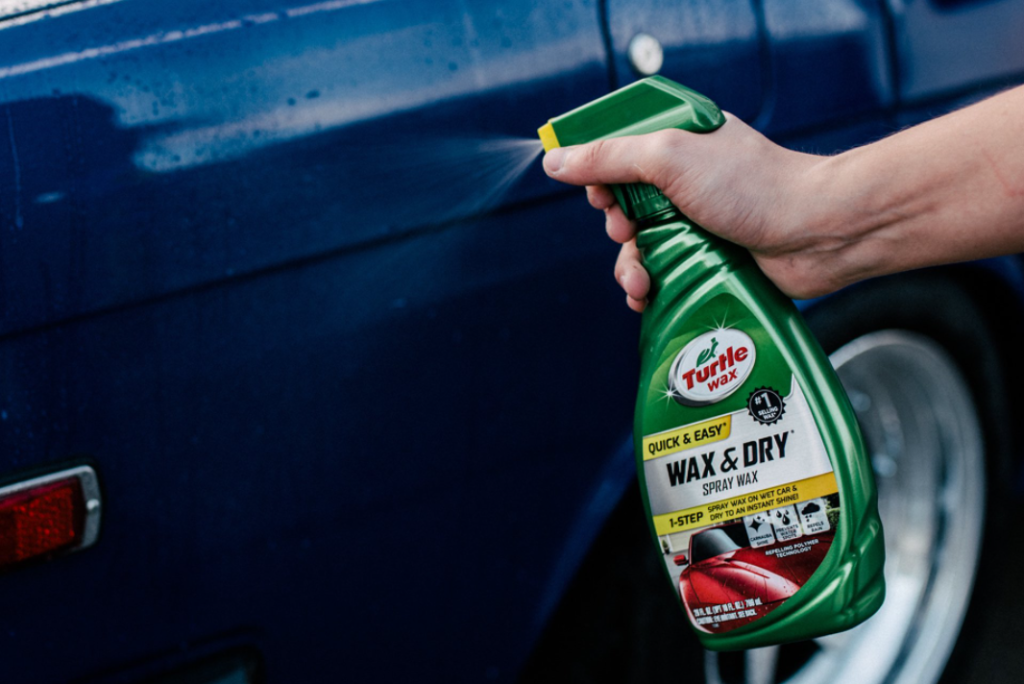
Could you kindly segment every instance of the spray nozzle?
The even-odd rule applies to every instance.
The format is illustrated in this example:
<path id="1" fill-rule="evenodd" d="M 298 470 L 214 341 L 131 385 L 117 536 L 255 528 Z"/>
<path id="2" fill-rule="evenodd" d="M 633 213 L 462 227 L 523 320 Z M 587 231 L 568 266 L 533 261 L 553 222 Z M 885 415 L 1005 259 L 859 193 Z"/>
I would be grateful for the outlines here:
<path id="1" fill-rule="evenodd" d="M 711 100 L 696 92 L 663 77 L 653 76 L 633 83 L 551 120 L 537 131 L 546 152 L 556 147 L 586 143 L 603 139 L 649 133 L 670 128 L 677 128 L 695 132 L 711 132 L 726 122 L 721 111 Z M 679 212 L 655 186 L 643 184 L 630 184 L 611 187 L 627 217 L 636 220 L 648 218 L 664 212 Z"/>

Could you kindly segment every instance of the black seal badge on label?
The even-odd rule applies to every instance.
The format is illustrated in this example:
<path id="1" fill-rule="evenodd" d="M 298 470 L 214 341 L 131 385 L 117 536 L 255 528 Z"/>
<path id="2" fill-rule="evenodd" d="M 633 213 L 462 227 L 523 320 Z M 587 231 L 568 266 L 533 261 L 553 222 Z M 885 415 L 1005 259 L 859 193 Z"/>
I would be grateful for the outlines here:
<path id="1" fill-rule="evenodd" d="M 761 387 L 753 391 L 748 397 L 748 412 L 755 420 L 764 425 L 770 425 L 779 421 L 785 412 L 785 404 L 779 392 L 769 387 Z"/>

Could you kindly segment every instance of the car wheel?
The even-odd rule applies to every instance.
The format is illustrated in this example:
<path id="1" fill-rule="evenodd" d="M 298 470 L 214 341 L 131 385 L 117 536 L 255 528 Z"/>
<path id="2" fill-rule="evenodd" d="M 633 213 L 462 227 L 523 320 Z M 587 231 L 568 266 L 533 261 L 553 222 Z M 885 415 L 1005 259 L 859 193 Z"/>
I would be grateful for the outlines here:
<path id="1" fill-rule="evenodd" d="M 834 350 L 830 357 L 855 409 L 876 474 L 886 547 L 887 601 L 874 617 L 853 630 L 813 641 L 736 653 L 705 653 L 705 684 L 934 684 L 944 678 L 955 651 L 963 650 L 966 639 L 960 639 L 981 561 L 981 549 L 991 502 L 987 497 L 986 435 L 993 450 L 999 441 L 983 421 L 1000 395 L 999 382 L 985 383 L 984 374 L 999 368 L 995 341 L 979 311 L 962 288 L 925 276 L 874 284 L 826 304 L 827 313 L 808 319 Z M 971 383 L 964 368 L 971 368 Z"/>

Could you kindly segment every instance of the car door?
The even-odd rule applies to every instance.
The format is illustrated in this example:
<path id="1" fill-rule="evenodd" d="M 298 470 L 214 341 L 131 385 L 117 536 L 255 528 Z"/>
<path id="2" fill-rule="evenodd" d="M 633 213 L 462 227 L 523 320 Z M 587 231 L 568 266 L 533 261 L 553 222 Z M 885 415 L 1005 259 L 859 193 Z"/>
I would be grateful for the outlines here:
<path id="1" fill-rule="evenodd" d="M 843 142 L 834 135 L 830 145 L 861 144 L 886 131 L 887 113 L 894 100 L 886 17 L 883 7 L 873 0 L 764 0 L 762 4 L 772 77 L 769 98 L 761 124 L 762 130 L 771 137 L 784 141 L 806 138 L 809 134 L 842 129 L 847 131 Z M 830 154 L 838 148 L 818 150 Z"/>
<path id="2" fill-rule="evenodd" d="M 663 56 L 655 71 L 711 97 L 723 108 L 746 120 L 753 120 L 761 112 L 768 76 L 757 4 L 751 0 L 689 0 L 682 2 L 659 0 L 610 0 L 607 4 L 607 22 L 615 85 L 622 86 L 643 75 L 650 75 L 637 67 L 637 35 L 651 36 L 659 45 Z"/>
<path id="3" fill-rule="evenodd" d="M 1013 0 L 888 0 L 887 4 L 893 16 L 895 47 L 900 100 L 904 103 L 913 103 L 973 90 L 986 83 L 996 86 L 1018 80 L 1024 71 L 1024 51 L 1020 38 L 1024 30 L 1024 16 L 1020 11 L 1020 3 Z"/>
<path id="4" fill-rule="evenodd" d="M 0 597 L 5 682 L 135 681 L 233 649 L 255 648 L 271 681 L 399 681 L 444 672 L 446 681 L 509 680 L 629 474 L 630 365 L 606 362 L 632 352 L 634 330 L 607 273 L 615 248 L 579 225 L 584 197 L 549 181 L 537 170 L 534 131 L 548 117 L 606 92 L 609 74 L 596 1 L 557 3 L 307 0 L 125 0 L 63 4 L 45 12 L 12 4 L 0 25 L 0 362 L 4 371 L 0 469 L 10 479 L 82 458 L 95 466 L 105 492 L 102 534 L 95 548 L 6 575 Z"/>
<path id="5" fill-rule="evenodd" d="M 649 34 L 660 42 L 665 57 L 658 72 L 710 96 L 721 106 L 783 143 L 827 152 L 872 139 L 889 131 L 888 114 L 894 98 L 885 8 L 872 0 L 747 0 L 667 2 L 648 0 L 629 2 L 612 0 L 608 7 L 609 34 L 618 85 L 640 76 L 631 59 L 630 46 L 638 34 Z"/>

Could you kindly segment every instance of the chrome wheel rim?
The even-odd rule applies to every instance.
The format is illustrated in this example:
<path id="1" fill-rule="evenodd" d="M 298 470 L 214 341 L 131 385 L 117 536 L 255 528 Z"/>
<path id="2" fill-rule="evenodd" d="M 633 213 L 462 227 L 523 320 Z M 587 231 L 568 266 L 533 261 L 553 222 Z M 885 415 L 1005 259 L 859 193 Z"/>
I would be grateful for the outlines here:
<path id="1" fill-rule="evenodd" d="M 877 615 L 853 630 L 795 646 L 772 647 L 731 654 L 706 653 L 706 684 L 935 684 L 942 675 L 963 624 L 976 573 L 984 524 L 985 464 L 981 429 L 971 393 L 953 360 L 933 340 L 908 331 L 889 330 L 867 334 L 842 347 L 830 357 L 857 413 L 876 475 L 885 538 L 887 598 Z"/>

